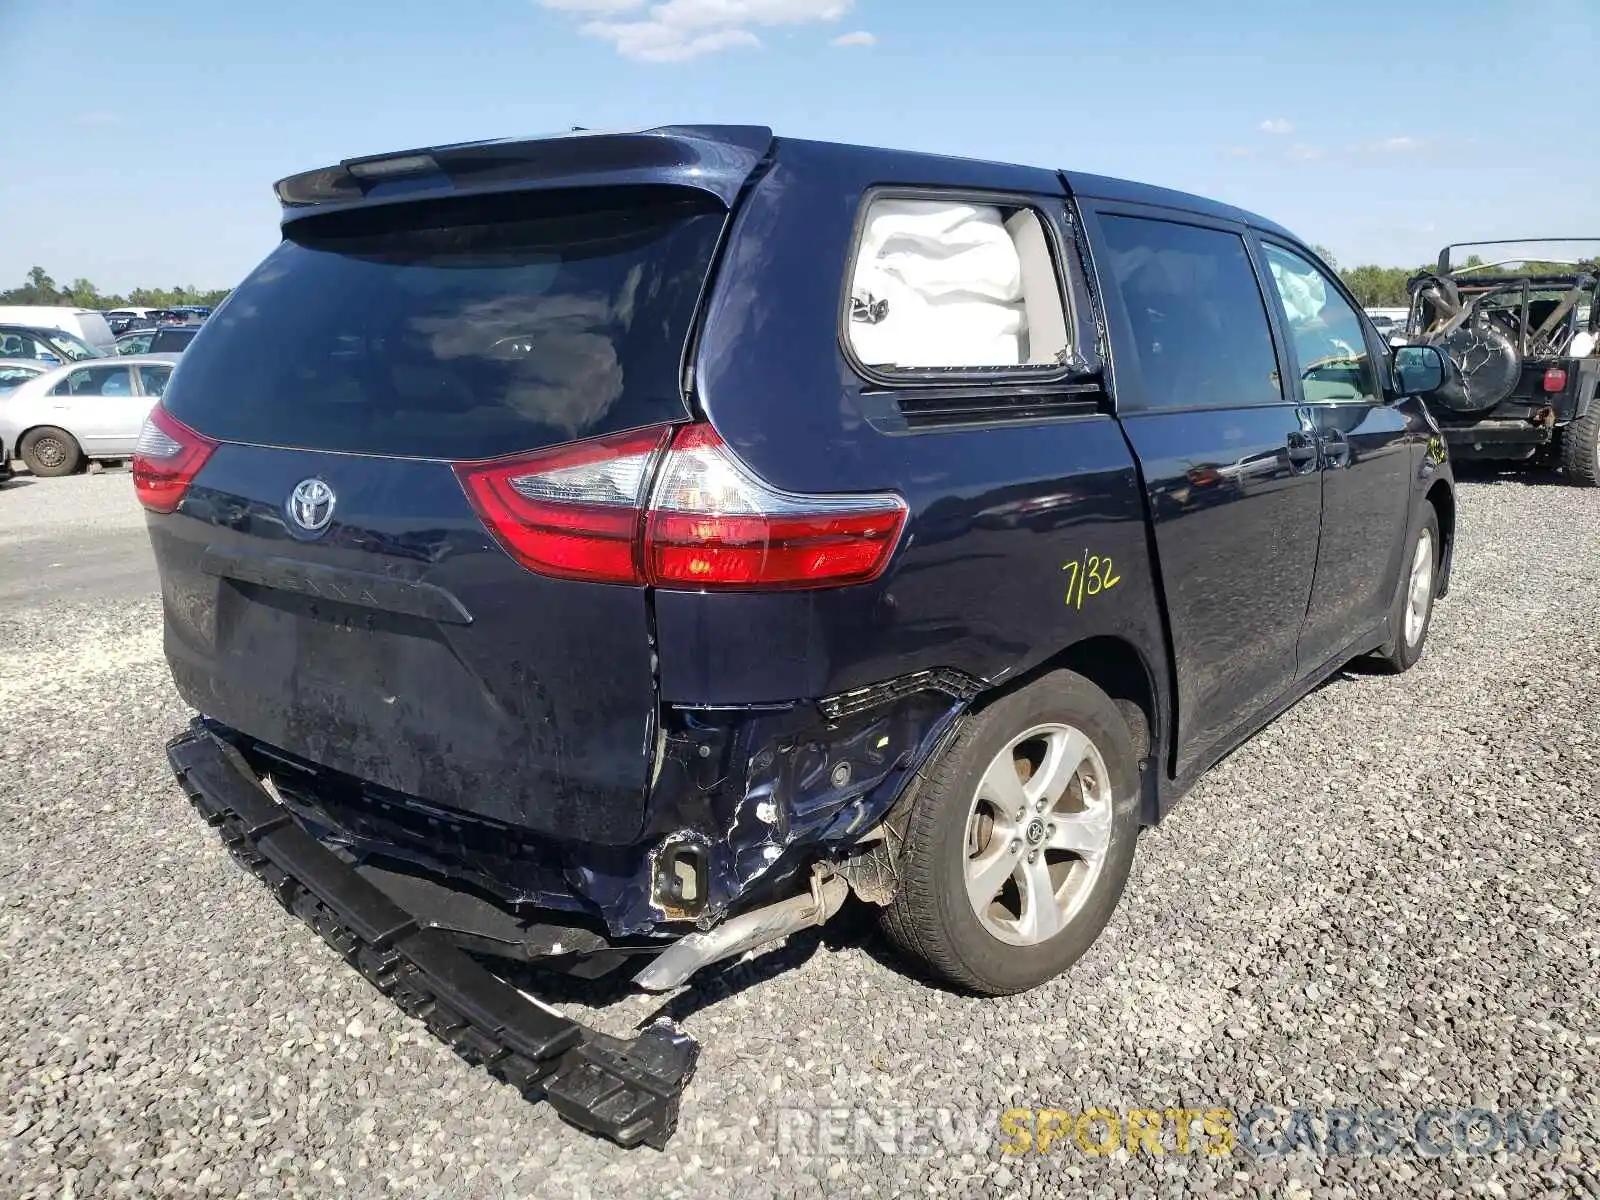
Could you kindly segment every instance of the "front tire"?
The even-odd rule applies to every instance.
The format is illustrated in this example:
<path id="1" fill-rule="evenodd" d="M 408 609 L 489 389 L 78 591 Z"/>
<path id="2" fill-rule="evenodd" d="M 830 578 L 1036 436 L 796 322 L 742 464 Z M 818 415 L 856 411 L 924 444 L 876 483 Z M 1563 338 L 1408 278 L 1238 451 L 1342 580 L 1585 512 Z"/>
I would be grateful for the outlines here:
<path id="1" fill-rule="evenodd" d="M 1572 484 L 1588 487 L 1600 486 L 1600 400 L 1582 417 L 1570 423 L 1561 433 L 1561 464 L 1564 477 Z"/>
<path id="2" fill-rule="evenodd" d="M 1391 619 L 1395 637 L 1393 649 L 1381 656 L 1380 661 L 1389 672 L 1397 674 L 1411 669 L 1422 657 L 1429 629 L 1438 586 L 1438 573 L 1443 549 L 1437 513 L 1429 502 L 1423 522 L 1409 544 L 1399 592 Z"/>
<path id="3" fill-rule="evenodd" d="M 1137 839 L 1139 796 L 1137 759 L 1128 725 L 1110 698 L 1083 676 L 1061 670 L 997 700 L 966 721 L 954 741 L 924 775 L 907 819 L 896 896 L 881 918 L 886 933 L 899 949 L 957 987 L 997 996 L 1027 990 L 1065 971 L 1085 953 L 1108 922 L 1129 876 Z"/>
<path id="4" fill-rule="evenodd" d="M 69 475 L 77 471 L 83 463 L 83 454 L 80 446 L 70 433 L 55 427 L 44 426 L 32 430 L 22 438 L 19 447 L 20 456 L 35 476 L 48 478 Z"/>

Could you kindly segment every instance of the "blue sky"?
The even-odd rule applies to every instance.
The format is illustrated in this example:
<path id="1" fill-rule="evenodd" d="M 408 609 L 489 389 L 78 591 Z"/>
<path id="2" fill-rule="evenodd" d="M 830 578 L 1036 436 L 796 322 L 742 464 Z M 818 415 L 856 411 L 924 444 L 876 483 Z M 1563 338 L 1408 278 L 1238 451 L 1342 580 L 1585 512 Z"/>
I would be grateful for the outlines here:
<path id="1" fill-rule="evenodd" d="M 1421 263 L 1445 240 L 1600 232 L 1600 158 L 1594 150 L 1592 63 L 1600 60 L 1600 0 L 1343 0 L 1294 4 L 1276 0 L 921 0 L 325 0 L 237 0 L 131 5 L 90 0 L 0 0 L 0 101 L 17 155 L 0 174 L 0 285 L 12 285 L 36 262 L 62 281 L 84 275 L 103 287 L 232 284 L 276 242 L 277 210 L 269 186 L 279 176 L 350 156 L 433 143 L 566 129 L 712 120 L 768 124 L 783 133 L 1044 164 L 1129 177 L 1200 192 L 1259 211 L 1332 250 L 1341 262 Z"/>

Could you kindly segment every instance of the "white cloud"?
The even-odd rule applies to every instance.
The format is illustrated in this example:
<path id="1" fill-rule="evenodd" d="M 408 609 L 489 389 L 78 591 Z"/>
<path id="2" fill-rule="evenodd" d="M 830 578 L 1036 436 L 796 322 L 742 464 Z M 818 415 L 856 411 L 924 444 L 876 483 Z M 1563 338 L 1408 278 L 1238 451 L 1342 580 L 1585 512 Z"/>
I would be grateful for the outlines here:
<path id="1" fill-rule="evenodd" d="M 580 26 L 579 33 L 612 42 L 618 52 L 625 57 L 646 62 L 671 62 L 684 61 L 701 55 L 738 47 L 759 47 L 762 43 L 754 33 L 746 29 L 732 28 L 693 34 L 653 21 L 623 23 L 591 22 Z"/>
<path id="2" fill-rule="evenodd" d="M 1255 151 L 1246 147 L 1235 146 L 1227 148 L 1224 152 L 1227 156 L 1237 158 L 1248 158 L 1255 156 Z"/>
<path id="3" fill-rule="evenodd" d="M 870 32 L 864 30 L 847 33 L 832 39 L 831 44 L 837 47 L 869 47 L 877 44 L 877 37 Z"/>
<path id="4" fill-rule="evenodd" d="M 1260 132 L 1276 136 L 1283 136 L 1291 134 L 1295 131 L 1295 125 L 1290 121 L 1283 118 L 1269 118 L 1261 122 L 1258 127 Z"/>
<path id="5" fill-rule="evenodd" d="M 1418 151 L 1426 147 L 1425 139 L 1407 135 L 1386 138 L 1378 143 L 1375 148 L 1386 153 L 1409 153 Z"/>
<path id="6" fill-rule="evenodd" d="M 537 0 L 542 7 L 558 11 L 594 16 L 620 14 L 645 8 L 646 0 Z"/>
<path id="7" fill-rule="evenodd" d="M 754 29 L 759 27 L 836 21 L 850 11 L 855 0 L 667 0 L 649 5 L 646 0 L 537 0 L 544 8 L 593 18 L 578 25 L 579 33 L 610 42 L 623 57 L 649 62 L 676 62 L 727 49 L 757 47 L 763 44 Z M 636 13 L 638 20 L 602 19 Z M 858 40 L 840 44 L 872 44 Z"/>
<path id="8" fill-rule="evenodd" d="M 667 0 L 651 8 L 651 18 L 668 26 L 686 28 L 755 24 L 774 25 L 836 20 L 850 10 L 853 0 Z"/>

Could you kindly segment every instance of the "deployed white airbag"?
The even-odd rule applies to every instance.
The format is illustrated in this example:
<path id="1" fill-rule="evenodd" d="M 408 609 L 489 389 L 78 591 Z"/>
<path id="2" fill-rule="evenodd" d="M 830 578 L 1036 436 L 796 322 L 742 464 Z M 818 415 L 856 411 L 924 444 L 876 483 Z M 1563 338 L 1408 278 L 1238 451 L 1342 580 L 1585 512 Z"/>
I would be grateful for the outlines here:
<path id="1" fill-rule="evenodd" d="M 868 365 L 911 367 L 1013 366 L 1021 364 L 1025 326 L 1020 256 L 997 207 L 916 200 L 875 202 L 869 213 L 853 279 L 852 343 L 858 357 Z"/>
<path id="2" fill-rule="evenodd" d="M 1327 304 L 1326 287 L 1321 277 L 1313 271 L 1300 272 L 1288 270 L 1274 257 L 1269 256 L 1269 265 L 1291 323 L 1300 323 L 1315 320 Z"/>

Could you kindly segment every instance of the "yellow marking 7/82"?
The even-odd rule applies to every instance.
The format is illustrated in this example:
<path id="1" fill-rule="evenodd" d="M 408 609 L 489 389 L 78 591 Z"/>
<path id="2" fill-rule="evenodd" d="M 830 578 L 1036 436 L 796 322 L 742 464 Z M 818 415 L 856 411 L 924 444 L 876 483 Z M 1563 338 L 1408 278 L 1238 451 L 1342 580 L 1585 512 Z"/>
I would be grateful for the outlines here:
<path id="1" fill-rule="evenodd" d="M 1063 565 L 1062 570 L 1070 573 L 1065 599 L 1067 605 L 1081 610 L 1084 601 L 1110 589 L 1121 582 L 1121 576 L 1115 573 L 1113 561 L 1110 556 L 1092 555 L 1086 549 L 1080 560 L 1071 561 Z"/>

